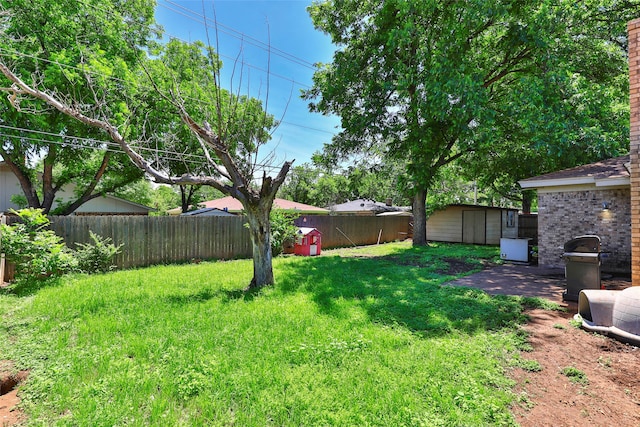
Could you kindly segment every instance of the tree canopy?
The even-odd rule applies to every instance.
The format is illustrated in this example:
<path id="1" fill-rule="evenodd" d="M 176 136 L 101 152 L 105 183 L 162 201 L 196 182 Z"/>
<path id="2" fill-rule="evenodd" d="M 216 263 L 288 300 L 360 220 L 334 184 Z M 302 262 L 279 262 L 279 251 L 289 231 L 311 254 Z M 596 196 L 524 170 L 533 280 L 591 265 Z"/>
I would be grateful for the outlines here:
<path id="1" fill-rule="evenodd" d="M 65 21 L 78 32 L 72 34 L 73 43 L 65 44 L 65 29 L 61 30 L 62 45 L 53 45 L 50 54 L 76 58 L 70 63 L 33 58 L 17 36 L 14 54 L 19 61 L 9 61 L 14 57 L 0 56 L 0 71 L 4 76 L 2 91 L 7 92 L 16 114 L 30 113 L 39 119 L 45 110 L 69 124 L 110 139 L 142 171 L 159 183 L 183 186 L 209 186 L 237 199 L 243 204 L 253 246 L 254 275 L 250 288 L 273 284 L 272 258 L 269 215 L 274 198 L 292 163 L 288 161 L 273 169 L 259 162 L 258 150 L 270 139 L 270 132 L 277 123 L 266 110 L 266 103 L 222 87 L 219 71 L 222 65 L 210 43 L 185 43 L 173 40 L 162 46 L 156 43 L 152 15 L 152 2 L 86 3 L 90 10 L 74 7 L 76 1 L 71 1 L 55 13 L 62 27 Z M 1 31 L 10 31 L 22 11 L 13 2 L 5 2 Z M 49 80 L 47 71 L 58 75 L 65 84 L 57 86 L 58 80 Z M 99 43 L 102 30 L 114 32 L 105 34 L 104 48 Z M 103 29 L 95 19 L 103 16 L 107 21 Z M 32 61 L 34 66 L 30 68 L 22 66 L 22 61 Z M 56 31 L 46 34 L 57 44 Z M 267 170 L 277 170 L 275 176 L 268 175 Z"/>
<path id="2" fill-rule="evenodd" d="M 316 206 L 325 207 L 357 199 L 368 199 L 382 201 L 391 199 L 394 204 L 403 206 L 410 202 L 398 184 L 400 180 L 399 171 L 395 164 L 388 162 L 384 164 L 360 162 L 338 170 L 332 167 L 328 168 L 319 163 L 307 163 L 294 167 L 289 174 L 280 191 L 280 197 Z"/>
<path id="3" fill-rule="evenodd" d="M 475 162 L 477 175 L 482 176 L 483 160 L 493 152 L 514 152 L 511 143 L 527 144 L 530 150 L 564 157 L 590 143 L 599 142 L 591 151 L 606 154 L 611 143 L 621 146 L 618 127 L 624 117 L 617 96 L 624 92 L 619 77 L 624 71 L 622 47 L 626 41 L 620 31 L 629 17 L 639 13 L 638 2 L 590 1 L 582 2 L 497 0 L 462 2 L 427 0 L 411 1 L 336 0 L 315 3 L 308 8 L 316 28 L 330 35 L 338 47 L 332 62 L 315 73 L 313 88 L 305 93 L 313 111 L 338 114 L 341 118 L 343 131 L 324 148 L 330 158 L 342 159 L 359 152 L 374 153 L 382 159 L 404 161 L 408 189 L 414 198 L 414 244 L 426 244 L 426 195 L 441 167 L 462 159 Z M 589 114 L 597 108 L 618 114 L 611 123 L 603 123 L 603 114 Z"/>
<path id="4" fill-rule="evenodd" d="M 127 2 L 86 0 L 82 2 L 63 0 L 53 2 L 42 0 L 4 0 L 0 2 L 2 34 L 0 53 L 3 62 L 10 63 L 20 76 L 28 80 L 37 75 L 40 82 L 53 92 L 67 95 L 77 108 L 103 115 L 108 110 L 122 125 L 128 116 L 126 106 L 111 95 L 123 91 L 135 77 L 132 71 L 144 54 L 143 49 L 152 46 L 158 31 L 153 22 L 154 1 Z M 120 187 L 141 178 L 143 173 L 133 166 L 122 152 L 116 152 L 104 144 L 101 133 L 90 127 L 71 119 L 38 100 L 20 100 L 15 97 L 2 99 L 0 107 L 2 113 L 0 155 L 19 180 L 28 206 L 50 212 L 59 190 L 73 184 L 76 197 L 59 205 L 56 214 L 70 214 L 83 203 L 104 193 L 113 193 Z M 100 80 L 100 86 L 86 80 L 85 70 L 92 69 L 91 80 Z M 119 80 L 110 79 L 118 75 Z"/>

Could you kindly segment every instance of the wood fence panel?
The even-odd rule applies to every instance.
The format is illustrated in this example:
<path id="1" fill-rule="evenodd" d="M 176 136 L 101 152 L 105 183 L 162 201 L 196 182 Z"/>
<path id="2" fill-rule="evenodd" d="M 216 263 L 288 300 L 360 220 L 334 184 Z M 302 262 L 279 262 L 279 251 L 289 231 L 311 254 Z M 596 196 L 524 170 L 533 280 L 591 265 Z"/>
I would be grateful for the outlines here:
<path id="1" fill-rule="evenodd" d="M 252 254 L 248 230 L 244 226 L 244 219 L 240 217 L 157 217 L 135 216 L 71 216 L 69 217 L 52 217 L 51 228 L 60 236 L 64 238 L 67 246 L 74 248 L 76 243 L 90 243 L 89 229 L 104 238 L 111 238 L 115 245 L 123 245 L 121 253 L 116 256 L 115 263 L 118 268 L 127 268 L 166 263 L 185 262 L 194 259 L 224 259 L 248 257 Z"/>
<path id="2" fill-rule="evenodd" d="M 314 216 L 303 216 L 294 223 L 299 227 L 310 227 L 317 228 L 322 234 L 322 248 L 329 248 L 377 244 L 379 236 L 382 243 L 405 239 L 409 232 L 411 217 L 387 216 L 378 217 L 374 216 Z"/>
<path id="3" fill-rule="evenodd" d="M 533 245 L 537 245 L 538 241 L 538 214 L 519 214 L 518 217 L 518 238 L 530 238 Z"/>
<path id="4" fill-rule="evenodd" d="M 1 286 L 4 282 L 5 274 L 5 256 L 4 251 L 2 247 L 1 241 L 2 233 L 2 229 L 0 226 L 0 284 Z M 2 214 L 0 214 L 0 225 L 5 225 L 7 221 L 6 222 L 6 217 Z"/>
<path id="5" fill-rule="evenodd" d="M 91 243 L 90 231 L 104 238 L 110 238 L 115 245 L 123 245 L 121 253 L 117 255 L 114 261 L 117 268 L 130 268 L 159 264 L 187 262 L 194 259 L 224 259 L 249 258 L 253 255 L 248 231 L 243 217 L 179 217 L 115 216 L 52 216 L 50 227 L 58 236 L 62 237 L 68 247 L 75 249 L 78 243 Z M 297 226 L 318 228 L 322 234 L 322 247 L 327 248 L 374 244 L 378 242 L 383 243 L 405 238 L 409 232 L 410 217 L 318 216 L 304 216 L 295 221 Z M 13 269 L 9 263 L 5 266 L 5 279 L 12 279 Z M 10 225 L 20 219 L 9 216 L 6 221 Z"/>

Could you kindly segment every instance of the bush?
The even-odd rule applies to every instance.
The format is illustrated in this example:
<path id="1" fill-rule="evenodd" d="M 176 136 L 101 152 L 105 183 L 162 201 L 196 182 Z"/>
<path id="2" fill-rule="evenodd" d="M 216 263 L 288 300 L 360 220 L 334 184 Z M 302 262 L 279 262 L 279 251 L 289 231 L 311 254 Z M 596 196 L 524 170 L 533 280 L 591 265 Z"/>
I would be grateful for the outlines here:
<path id="1" fill-rule="evenodd" d="M 284 250 L 285 243 L 288 241 L 294 241 L 296 236 L 297 227 L 294 224 L 294 220 L 300 215 L 291 213 L 281 209 L 272 209 L 270 214 L 271 236 L 271 244 L 272 252 L 274 256 L 281 254 Z"/>
<path id="2" fill-rule="evenodd" d="M 40 279 L 53 276 L 58 276 L 77 268 L 77 262 L 71 250 L 66 247 L 62 238 L 58 237 L 53 231 L 46 228 L 50 223 L 49 219 L 38 209 L 29 208 L 18 211 L 12 210 L 11 213 L 18 215 L 22 221 L 13 225 L 2 225 L 1 234 L 1 246 L 7 260 L 15 265 L 16 278 L 20 280 Z"/>
<path id="3" fill-rule="evenodd" d="M 75 245 L 79 248 L 75 252 L 79 270 L 86 273 L 107 272 L 113 268 L 113 259 L 120 252 L 123 245 L 115 246 L 110 238 L 103 238 L 89 230 L 90 237 L 93 242 L 88 244 L 78 243 Z"/>

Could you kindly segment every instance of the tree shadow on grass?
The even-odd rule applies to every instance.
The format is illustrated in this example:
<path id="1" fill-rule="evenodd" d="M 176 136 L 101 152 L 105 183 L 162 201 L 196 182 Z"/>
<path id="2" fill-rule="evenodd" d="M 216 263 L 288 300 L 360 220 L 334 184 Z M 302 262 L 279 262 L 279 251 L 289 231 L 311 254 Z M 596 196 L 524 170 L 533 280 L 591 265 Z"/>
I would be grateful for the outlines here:
<path id="1" fill-rule="evenodd" d="M 516 298 L 503 296 L 490 296 L 480 289 L 444 286 L 440 285 L 453 277 L 442 272 L 442 260 L 434 260 L 434 267 L 404 265 L 388 257 L 347 258 L 333 257 L 316 257 L 282 264 L 278 271 L 278 286 L 285 293 L 308 292 L 325 315 L 344 316 L 344 302 L 362 307 L 372 321 L 384 324 L 401 324 L 415 332 L 427 336 L 438 336 L 457 331 L 469 334 L 511 326 L 524 322 L 522 307 Z M 392 256 L 402 259 L 401 253 Z"/>
<path id="2" fill-rule="evenodd" d="M 239 300 L 251 301 L 253 300 L 262 293 L 262 289 L 253 287 L 248 288 L 233 290 L 226 290 L 222 291 L 223 295 L 223 299 L 225 302 Z"/>
<path id="3" fill-rule="evenodd" d="M 184 294 L 173 294 L 165 297 L 165 300 L 169 303 L 179 305 L 186 305 L 194 303 L 203 303 L 215 298 L 221 298 L 223 302 L 235 301 L 238 300 L 251 301 L 261 294 L 262 290 L 258 288 L 252 288 L 250 289 L 236 289 L 232 290 L 226 289 L 220 289 L 216 290 L 208 289 L 204 289 L 194 293 Z"/>
<path id="4" fill-rule="evenodd" d="M 46 287 L 56 287 L 61 285 L 62 281 L 62 277 L 52 277 L 39 279 L 19 280 L 4 287 L 0 288 L 1 293 L 17 295 L 19 297 L 24 297 L 32 295 L 36 293 L 40 290 Z"/>
<path id="5" fill-rule="evenodd" d="M 210 289 L 204 289 L 198 292 L 189 294 L 173 294 L 166 297 L 166 301 L 171 304 L 181 305 L 185 305 L 195 303 L 200 303 L 205 302 L 215 297 L 220 293 L 214 291 Z"/>

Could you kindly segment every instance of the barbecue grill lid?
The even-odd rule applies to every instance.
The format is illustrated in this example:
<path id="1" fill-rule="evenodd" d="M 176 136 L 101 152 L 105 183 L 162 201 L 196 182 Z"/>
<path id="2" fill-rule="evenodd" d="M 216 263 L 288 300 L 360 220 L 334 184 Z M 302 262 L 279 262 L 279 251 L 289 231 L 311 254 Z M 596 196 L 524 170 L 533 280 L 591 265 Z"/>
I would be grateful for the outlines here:
<path id="1" fill-rule="evenodd" d="M 567 252 L 596 253 L 600 253 L 600 245 L 601 239 L 596 235 L 585 235 L 583 236 L 579 236 L 569 241 L 564 244 L 564 251 Z"/>

